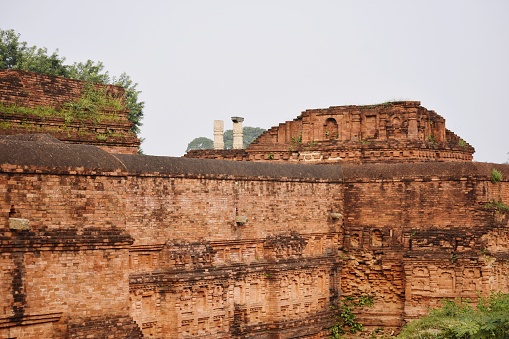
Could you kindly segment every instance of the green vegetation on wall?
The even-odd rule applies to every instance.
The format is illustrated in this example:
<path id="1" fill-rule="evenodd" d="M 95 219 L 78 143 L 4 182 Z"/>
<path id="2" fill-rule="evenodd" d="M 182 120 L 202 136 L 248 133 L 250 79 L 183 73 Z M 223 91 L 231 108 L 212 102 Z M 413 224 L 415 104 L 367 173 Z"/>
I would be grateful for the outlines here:
<path id="1" fill-rule="evenodd" d="M 451 300 L 443 301 L 441 307 L 430 311 L 429 315 L 417 320 L 411 322 L 403 329 L 398 338 L 405 339 L 421 338 L 424 339 L 439 338 L 448 339 L 493 338 L 502 339 L 509 338 L 509 294 L 495 293 L 486 298 L 480 298 L 475 308 L 470 304 L 468 300 Z"/>
<path id="2" fill-rule="evenodd" d="M 35 107 L 35 108 L 12 105 L 8 106 L 0 103 L 0 111 L 4 114 L 11 114 L 21 116 L 22 124 L 16 124 L 16 128 L 22 128 L 34 131 L 42 131 L 56 133 L 67 132 L 68 137 L 71 137 L 71 130 L 68 125 L 86 121 L 90 124 L 95 125 L 104 121 L 109 121 L 111 122 L 120 120 L 117 111 L 123 111 L 126 109 L 121 99 L 112 97 L 108 94 L 106 86 L 99 86 L 88 81 L 84 87 L 80 97 L 78 99 L 64 103 L 62 109 L 58 110 L 52 107 Z M 30 116 L 39 118 L 42 120 L 59 118 L 63 120 L 60 126 L 50 126 L 25 123 L 25 116 Z M 107 129 L 105 133 L 98 133 L 92 130 L 87 130 L 79 129 L 78 135 L 95 135 L 96 140 L 103 141 L 110 137 L 118 137 L 123 135 L 120 133 L 114 133 Z M 13 127 L 13 124 L 5 122 L 0 122 L 0 129 L 9 129 Z"/>
<path id="3" fill-rule="evenodd" d="M 93 83 L 87 82 L 80 97 L 77 100 L 68 102 L 64 106 L 64 114 L 66 123 L 76 120 L 91 120 L 94 122 L 99 122 L 102 118 L 100 113 L 105 110 L 120 111 L 126 109 L 125 108 L 120 99 L 114 98 L 108 95 L 105 87 L 96 88 Z"/>
<path id="4" fill-rule="evenodd" d="M 352 297 L 348 296 L 342 298 L 340 313 L 335 317 L 335 323 L 331 329 L 331 334 L 333 339 L 337 339 L 341 338 L 343 334 L 347 333 L 354 334 L 360 331 L 363 331 L 364 326 L 358 322 L 354 313 L 354 308 L 365 307 L 369 307 L 373 305 L 374 301 L 373 296 L 366 295 L 362 295 L 357 298 Z"/>
<path id="5" fill-rule="evenodd" d="M 503 176 L 501 172 L 494 168 L 493 168 L 491 172 L 491 180 L 493 183 L 500 182 L 502 180 Z"/>
<path id="6" fill-rule="evenodd" d="M 0 109 L 2 113 L 11 114 L 28 115 L 44 118 L 60 117 L 65 119 L 64 127 L 65 126 L 75 120 L 89 120 L 96 124 L 104 120 L 114 121 L 118 120 L 118 115 L 114 112 L 126 110 L 120 99 L 112 97 L 108 94 L 105 87 L 97 87 L 92 83 L 87 82 L 85 85 L 81 95 L 78 99 L 64 103 L 63 108 L 59 110 L 52 107 L 35 107 L 35 108 L 13 105 L 5 105 L 0 102 Z M 110 113 L 106 113 L 103 111 L 110 111 Z"/>
<path id="7" fill-rule="evenodd" d="M 104 71 L 104 66 L 102 62 L 96 62 L 89 60 L 85 62 L 76 62 L 71 65 L 66 65 L 64 57 L 59 56 L 58 50 L 49 55 L 46 48 L 40 48 L 36 46 L 28 46 L 27 42 L 20 40 L 20 35 L 13 30 L 0 30 L 0 69 L 24 70 L 49 75 L 66 77 L 67 78 L 102 84 L 112 84 L 124 87 L 126 94 L 125 102 L 129 112 L 128 118 L 132 123 L 131 131 L 139 135 L 145 102 L 139 101 L 138 96 L 141 92 L 136 90 L 137 84 L 126 73 L 122 73 L 119 77 L 111 77 L 107 71 Z"/>

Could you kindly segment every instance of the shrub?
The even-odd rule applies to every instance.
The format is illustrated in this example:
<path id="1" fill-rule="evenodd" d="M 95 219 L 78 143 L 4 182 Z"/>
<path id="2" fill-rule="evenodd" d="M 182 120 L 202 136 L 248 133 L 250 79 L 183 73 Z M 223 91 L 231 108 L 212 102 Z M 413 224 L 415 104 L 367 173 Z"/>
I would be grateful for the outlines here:
<path id="1" fill-rule="evenodd" d="M 402 331 L 398 337 L 402 339 L 419 338 L 425 339 L 430 338 L 458 339 L 461 338 L 498 338 L 500 339 L 509 338 L 509 294 L 503 294 L 499 292 L 491 294 L 488 298 L 480 298 L 476 308 L 471 306 L 469 300 L 444 300 L 441 307 L 430 311 L 429 315 L 417 320 L 410 322 Z"/>
<path id="2" fill-rule="evenodd" d="M 501 172 L 494 168 L 493 168 L 491 172 L 491 181 L 494 183 L 499 182 L 501 181 L 503 177 Z"/>

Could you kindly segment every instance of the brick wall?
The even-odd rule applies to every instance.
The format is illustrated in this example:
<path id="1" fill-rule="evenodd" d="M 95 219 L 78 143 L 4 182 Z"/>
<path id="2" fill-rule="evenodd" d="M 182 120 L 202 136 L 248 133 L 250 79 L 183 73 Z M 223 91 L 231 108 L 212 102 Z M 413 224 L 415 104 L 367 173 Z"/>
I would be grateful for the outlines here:
<path id="1" fill-rule="evenodd" d="M 6 105 L 13 104 L 24 107 L 48 107 L 61 108 L 67 102 L 75 100 L 80 97 L 82 91 L 85 83 L 82 81 L 36 73 L 16 70 L 0 70 L 0 101 Z M 124 89 L 119 86 L 107 85 L 107 90 L 110 95 L 117 98 L 123 98 L 125 94 Z"/>
<path id="2" fill-rule="evenodd" d="M 120 163 L 106 153 L 94 147 L 64 144 L 56 142 L 48 143 L 2 140 L 1 144 L 0 189 L 2 196 L 0 207 L 1 222 L 0 231 L 2 270 L 0 290 L 4 297 L 0 311 L 0 335 L 7 337 L 40 338 L 83 338 L 97 335 L 97 328 L 108 328 L 119 337 L 135 337 L 137 326 L 129 317 L 128 274 L 129 249 L 134 240 L 125 231 L 125 174 Z M 87 323 L 92 322 L 94 326 L 79 326 L 80 322 Z M 32 161 L 34 153 L 38 155 L 38 161 Z"/>
<path id="3" fill-rule="evenodd" d="M 146 333 L 155 336 L 191 337 L 199 335 L 226 336 L 252 336 L 267 337 L 271 335 L 292 336 L 297 332 L 318 335 L 322 329 L 330 327 L 332 318 L 330 307 L 336 302 L 338 281 L 331 278 L 337 270 L 336 253 L 342 221 L 331 219 L 331 212 L 342 213 L 341 188 L 337 186 L 340 170 L 336 168 L 284 165 L 277 167 L 253 163 L 229 163 L 228 169 L 223 161 L 148 157 L 118 156 L 131 171 L 128 181 L 126 228 L 136 239 L 130 257 L 132 315 Z M 137 164 L 144 164 L 142 173 L 136 171 Z M 177 171 L 172 170 L 178 161 L 182 167 Z M 201 165 L 203 174 L 194 165 Z M 218 165 L 221 169 L 215 174 Z"/>
<path id="4" fill-rule="evenodd" d="M 126 228 L 136 239 L 136 244 L 152 243 L 154 238 L 196 241 L 206 238 L 211 241 L 264 238 L 271 235 L 288 232 L 307 233 L 326 233 L 335 229 L 328 220 L 330 211 L 340 209 L 341 201 L 330 197 L 340 198 L 340 192 L 334 192 L 337 188 L 329 184 L 297 181 L 247 180 L 219 180 L 154 177 L 130 177 L 128 183 L 128 208 Z M 235 221 L 244 217 L 246 222 L 241 225 Z"/>
<path id="5" fill-rule="evenodd" d="M 29 134 L 48 134 L 60 140 L 71 143 L 85 143 L 99 146 L 112 153 L 136 154 L 141 142 L 131 130 L 132 124 L 128 119 L 128 109 L 119 112 L 105 110 L 101 112 L 98 121 L 83 118 L 69 122 L 62 116 L 41 116 L 36 114 L 22 113 L 8 113 L 0 109 L 0 135 Z M 0 103 L 7 107 L 13 106 L 34 108 L 41 107 L 49 107 L 60 111 L 66 103 L 77 100 L 85 87 L 85 82 L 76 80 L 23 71 L 11 70 L 0 70 Z M 125 90 L 120 86 L 106 85 L 106 93 L 114 98 L 125 99 Z M 103 85 L 97 85 L 98 89 Z"/>
<path id="6" fill-rule="evenodd" d="M 104 337 L 108 334 L 125 338 L 149 337 L 289 337 L 326 338 L 334 320 L 333 316 L 344 297 L 372 296 L 374 305 L 355 309 L 360 321 L 372 329 L 380 327 L 395 329 L 426 311 L 444 297 L 477 297 L 476 291 L 486 294 L 493 290 L 509 291 L 507 213 L 487 203 L 494 201 L 509 202 L 509 166 L 478 163 L 376 164 L 332 166 L 294 165 L 110 154 L 92 146 L 63 144 L 54 141 L 1 139 L 0 144 L 0 258 L 1 262 L 0 293 L 6 297 L 0 305 L 0 336 L 72 338 Z M 491 183 L 491 169 L 498 168 L 505 178 L 500 182 Z"/>
<path id="7" fill-rule="evenodd" d="M 501 253 L 507 253 L 507 247 L 494 240 L 497 236 L 504 240 L 506 235 L 498 229 L 507 225 L 507 216 L 486 205 L 491 201 L 509 201 L 507 181 L 495 183 L 491 182 L 491 169 L 498 168 L 507 174 L 507 166 L 481 163 L 447 164 L 390 165 L 384 164 L 357 166 L 344 166 L 344 239 L 343 248 L 345 259 L 341 275 L 342 279 L 341 290 L 347 295 L 361 295 L 367 293 L 375 296 L 375 305 L 367 309 L 359 310 L 361 322 L 371 326 L 401 326 L 403 320 L 410 320 L 423 315 L 429 307 L 438 306 L 442 298 L 465 297 L 475 301 L 478 291 L 485 295 L 493 290 L 509 291 L 509 286 L 505 280 L 501 281 L 494 272 L 507 270 L 507 259 Z M 499 250 L 494 252 L 488 249 L 487 243 Z"/>
<path id="8" fill-rule="evenodd" d="M 230 150 L 201 150 L 187 152 L 186 157 L 223 159 L 227 160 L 308 163 L 385 163 L 450 162 L 459 162 L 472 161 L 473 147 L 445 127 L 445 119 L 433 111 L 422 107 L 418 101 L 400 101 L 374 105 L 358 106 L 336 106 L 325 109 L 313 109 L 304 111 L 294 120 L 281 123 L 262 134 L 247 147 L 245 151 L 234 153 Z"/>

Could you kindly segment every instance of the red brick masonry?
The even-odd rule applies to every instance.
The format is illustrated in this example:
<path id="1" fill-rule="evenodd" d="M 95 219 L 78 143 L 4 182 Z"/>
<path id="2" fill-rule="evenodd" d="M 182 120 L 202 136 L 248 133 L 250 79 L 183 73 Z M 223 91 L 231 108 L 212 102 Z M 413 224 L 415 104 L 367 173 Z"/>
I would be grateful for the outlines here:
<path id="1" fill-rule="evenodd" d="M 217 338 L 256 338 L 326 337 L 342 296 L 372 295 L 375 305 L 357 310 L 360 321 L 371 327 L 397 328 L 406 320 L 419 316 L 443 297 L 476 297 L 479 290 L 484 296 L 493 290 L 508 291 L 507 213 L 487 203 L 494 201 L 509 202 L 509 181 L 491 182 L 491 170 L 496 167 L 508 179 L 509 166 L 483 163 L 441 162 L 318 166 L 109 154 L 93 146 L 10 138 L 0 140 L 0 226 L 0 292 L 3 296 L 0 307 L 0 337 L 47 338 L 85 338 L 94 337 L 137 338 L 142 337 L 179 338 L 206 336 Z"/>

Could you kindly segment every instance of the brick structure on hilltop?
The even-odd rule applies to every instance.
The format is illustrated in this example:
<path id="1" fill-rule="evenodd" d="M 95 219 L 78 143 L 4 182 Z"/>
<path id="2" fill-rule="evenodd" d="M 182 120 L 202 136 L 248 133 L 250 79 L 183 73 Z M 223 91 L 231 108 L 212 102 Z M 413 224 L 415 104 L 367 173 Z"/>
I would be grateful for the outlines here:
<path id="1" fill-rule="evenodd" d="M 374 302 L 352 309 L 368 330 L 383 329 L 397 332 L 404 323 L 422 315 L 445 298 L 478 298 L 494 291 L 509 292 L 509 165 L 453 161 L 391 161 L 376 163 L 356 161 L 323 165 L 183 158 L 110 153 L 94 145 L 63 142 L 45 134 L 23 135 L 0 137 L 0 309 L 0 338 L 247 338 L 270 339 L 297 338 L 328 338 L 345 300 L 363 298 Z M 234 150 L 227 155 L 240 160 L 244 150 Z M 453 138 L 441 126 L 433 132 L 445 131 L 442 137 Z M 269 138 L 270 131 L 258 140 Z M 467 144 L 458 145 L 467 149 L 473 151 Z"/>
<path id="2" fill-rule="evenodd" d="M 226 159 L 226 160 L 279 161 L 310 163 L 327 163 L 350 162 L 358 163 L 391 162 L 463 161 L 471 161 L 475 149 L 452 132 L 445 128 L 445 119 L 436 113 L 421 106 L 419 101 L 400 101 L 368 106 L 344 106 L 307 110 L 294 120 L 279 124 L 261 135 L 242 152 L 235 150 L 196 150 L 188 152 L 187 157 Z"/>
<path id="3" fill-rule="evenodd" d="M 60 112 L 69 103 L 77 100 L 82 94 L 86 84 L 81 81 L 17 70 L 0 70 L 0 135 L 25 134 L 49 134 L 62 141 L 70 143 L 82 143 L 94 145 L 113 153 L 123 153 L 134 154 L 138 152 L 140 141 L 134 133 L 130 131 L 132 125 L 128 120 L 128 110 L 102 110 L 95 119 L 75 119 L 71 121 L 63 116 L 50 116 L 36 111 L 37 108 L 50 108 Z M 125 92 L 123 88 L 118 86 L 106 85 L 106 91 L 109 96 L 123 101 Z M 14 107 L 20 108 L 18 110 L 12 109 Z M 101 84 L 95 87 L 102 88 Z"/>

